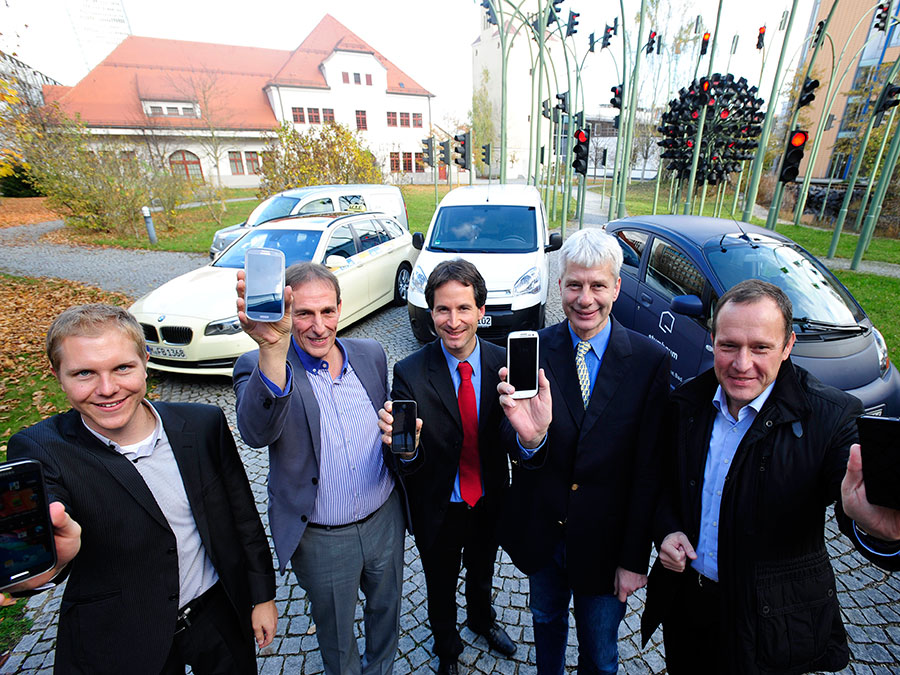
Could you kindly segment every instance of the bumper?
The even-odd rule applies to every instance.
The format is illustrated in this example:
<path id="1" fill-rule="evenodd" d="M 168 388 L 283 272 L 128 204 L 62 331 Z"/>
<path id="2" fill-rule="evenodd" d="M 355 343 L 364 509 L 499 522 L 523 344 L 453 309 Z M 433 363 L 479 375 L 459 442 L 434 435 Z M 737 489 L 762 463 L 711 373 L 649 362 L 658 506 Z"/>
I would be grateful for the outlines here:
<path id="1" fill-rule="evenodd" d="M 507 305 L 493 305 L 487 304 L 485 315 L 491 317 L 491 325 L 487 327 L 479 326 L 477 334 L 484 339 L 505 345 L 506 337 L 510 332 L 520 330 L 538 330 L 543 327 L 545 307 L 542 303 L 518 310 L 513 310 Z M 411 326 L 416 339 L 422 342 L 430 342 L 436 337 L 430 313 L 427 309 L 408 303 L 408 309 Z"/>

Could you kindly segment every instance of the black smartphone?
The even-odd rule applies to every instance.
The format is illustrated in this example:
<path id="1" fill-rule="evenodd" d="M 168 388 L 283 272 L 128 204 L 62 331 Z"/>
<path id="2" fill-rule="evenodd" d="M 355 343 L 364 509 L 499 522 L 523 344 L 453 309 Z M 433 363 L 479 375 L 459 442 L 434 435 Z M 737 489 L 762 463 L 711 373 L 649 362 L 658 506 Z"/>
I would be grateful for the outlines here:
<path id="1" fill-rule="evenodd" d="M 250 321 L 275 322 L 281 320 L 284 314 L 285 258 L 281 250 L 259 247 L 248 249 L 245 254 L 245 302 L 246 300 L 245 312 Z"/>
<path id="2" fill-rule="evenodd" d="M 874 416 L 862 416 L 857 419 L 861 449 L 862 464 L 867 500 L 873 504 L 900 510 L 900 419 Z"/>
<path id="3" fill-rule="evenodd" d="M 415 452 L 415 441 L 417 410 L 417 402 L 410 400 L 394 400 L 392 404 L 391 414 L 393 418 L 392 429 L 392 440 L 391 449 L 394 454 L 407 453 Z"/>
<path id="4" fill-rule="evenodd" d="M 0 468 L 0 590 L 14 585 L 51 570 L 56 564 L 56 553 L 46 488 L 40 462 L 28 459 L 1 463 Z"/>
<path id="5" fill-rule="evenodd" d="M 538 391 L 539 339 L 537 331 L 515 331 L 508 334 L 507 347 L 507 381 L 516 389 L 511 398 L 517 399 L 536 397 Z"/>

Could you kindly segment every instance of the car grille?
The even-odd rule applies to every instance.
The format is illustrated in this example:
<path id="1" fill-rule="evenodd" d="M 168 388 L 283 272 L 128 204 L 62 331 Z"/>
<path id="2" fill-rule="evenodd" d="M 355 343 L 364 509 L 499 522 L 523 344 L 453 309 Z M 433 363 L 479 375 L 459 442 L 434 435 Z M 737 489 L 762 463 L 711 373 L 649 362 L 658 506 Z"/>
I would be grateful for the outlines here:
<path id="1" fill-rule="evenodd" d="M 159 342 L 159 337 L 157 332 L 156 327 L 148 324 L 140 323 L 143 330 L 145 340 L 148 342 Z"/>
<path id="2" fill-rule="evenodd" d="M 192 330 L 190 327 L 178 326 L 164 326 L 159 329 L 163 339 L 167 344 L 180 345 L 186 345 L 190 343 L 192 338 Z"/>

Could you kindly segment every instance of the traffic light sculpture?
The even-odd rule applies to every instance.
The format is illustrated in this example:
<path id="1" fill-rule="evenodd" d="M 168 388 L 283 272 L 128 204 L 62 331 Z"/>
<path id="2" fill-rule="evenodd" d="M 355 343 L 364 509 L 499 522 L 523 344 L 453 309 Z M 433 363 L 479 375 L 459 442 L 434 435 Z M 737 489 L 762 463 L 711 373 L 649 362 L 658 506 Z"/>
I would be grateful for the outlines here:
<path id="1" fill-rule="evenodd" d="M 566 113 L 568 112 L 568 92 L 564 92 L 556 94 L 558 102 L 556 106 L 561 112 Z"/>
<path id="2" fill-rule="evenodd" d="M 621 85 L 611 87 L 611 92 L 613 93 L 613 97 L 610 99 L 610 103 L 613 108 L 621 109 L 622 103 L 622 99 L 624 88 L 624 84 L 619 84 Z"/>
<path id="3" fill-rule="evenodd" d="M 705 32 L 702 37 L 701 48 L 700 54 L 703 55 L 707 54 L 710 37 L 710 32 Z"/>
<path id="4" fill-rule="evenodd" d="M 481 160 L 484 165 L 489 168 L 491 164 L 491 144 L 489 143 L 482 146 L 482 155 Z"/>
<path id="5" fill-rule="evenodd" d="M 876 116 L 875 121 L 875 126 L 879 126 L 882 121 L 884 113 L 896 106 L 900 103 L 897 97 L 900 95 L 900 86 L 890 83 L 888 83 L 881 92 L 876 102 L 874 110 Z"/>
<path id="6" fill-rule="evenodd" d="M 574 159 L 572 165 L 576 173 L 586 176 L 587 172 L 590 134 L 588 129 L 578 129 L 574 135 L 575 144 L 573 148 Z"/>
<path id="7" fill-rule="evenodd" d="M 788 141 L 779 176 L 779 181 L 786 183 L 794 181 L 799 173 L 799 166 L 804 155 L 805 145 L 809 136 L 808 132 L 799 129 L 795 129 L 788 135 Z"/>
<path id="8" fill-rule="evenodd" d="M 551 117 L 550 106 L 550 102 L 548 98 L 542 102 L 542 116 L 549 120 Z"/>
<path id="9" fill-rule="evenodd" d="M 454 140 L 457 144 L 453 149 L 458 156 L 454 159 L 455 163 L 459 165 L 461 169 L 469 169 L 471 156 L 471 142 L 470 144 L 471 135 L 470 131 L 454 136 Z"/>
<path id="10" fill-rule="evenodd" d="M 606 23 L 603 35 L 601 45 L 601 50 L 606 48 L 610 46 L 610 42 L 613 32 L 613 28 Z"/>
<path id="11" fill-rule="evenodd" d="M 434 167 L 434 141 L 433 137 L 429 137 L 422 140 L 423 150 L 423 160 L 426 165 L 430 167 Z"/>
<path id="12" fill-rule="evenodd" d="M 811 104 L 815 97 L 814 90 L 820 86 L 818 79 L 811 79 L 807 77 L 805 80 L 801 90 L 797 105 L 798 109 Z"/>
<path id="13" fill-rule="evenodd" d="M 452 153 L 451 152 L 451 143 L 449 139 L 444 141 L 439 144 L 440 150 L 439 158 L 441 163 L 446 166 L 450 166 Z"/>
<path id="14" fill-rule="evenodd" d="M 646 52 L 648 55 L 653 53 L 656 43 L 657 32 L 652 30 L 651 30 L 648 37 L 648 41 L 646 47 Z"/>
<path id="15" fill-rule="evenodd" d="M 490 0 L 482 0 L 481 6 L 485 8 L 486 12 L 486 18 L 488 23 L 492 25 L 498 25 L 497 17 L 493 6 Z"/>
<path id="16" fill-rule="evenodd" d="M 759 29 L 758 37 L 756 45 L 756 49 L 761 50 L 764 48 L 764 42 L 766 27 L 762 25 Z"/>
<path id="17" fill-rule="evenodd" d="M 890 9 L 890 2 L 885 2 L 879 4 L 876 10 L 874 26 L 875 30 L 885 32 L 887 28 L 888 16 Z"/>
<path id="18" fill-rule="evenodd" d="M 580 13 L 577 13 L 570 10 L 567 24 L 565 36 L 569 37 L 573 35 L 577 32 L 577 28 L 578 23 L 577 19 L 580 15 Z"/>

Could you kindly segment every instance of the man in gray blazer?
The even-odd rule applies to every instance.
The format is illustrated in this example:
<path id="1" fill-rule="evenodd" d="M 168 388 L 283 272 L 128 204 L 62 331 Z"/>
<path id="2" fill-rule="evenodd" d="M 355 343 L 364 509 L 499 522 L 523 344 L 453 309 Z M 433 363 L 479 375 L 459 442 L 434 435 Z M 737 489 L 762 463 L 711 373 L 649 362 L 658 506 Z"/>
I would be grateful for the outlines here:
<path id="1" fill-rule="evenodd" d="M 276 323 L 251 322 L 245 314 L 245 283 L 243 271 L 238 272 L 238 316 L 244 331 L 259 344 L 259 350 L 241 356 L 234 368 L 238 428 L 245 442 L 254 447 L 269 446 L 269 519 L 280 571 L 284 571 L 288 561 L 309 597 L 326 674 L 390 673 L 397 649 L 403 560 L 405 499 L 390 458 L 383 450 L 376 411 L 387 397 L 386 353 L 375 340 L 335 338 L 341 307 L 339 280 L 326 268 L 310 262 L 292 265 L 286 272 L 285 317 Z M 366 647 L 361 660 L 352 626 L 359 589 L 365 596 Z"/>

